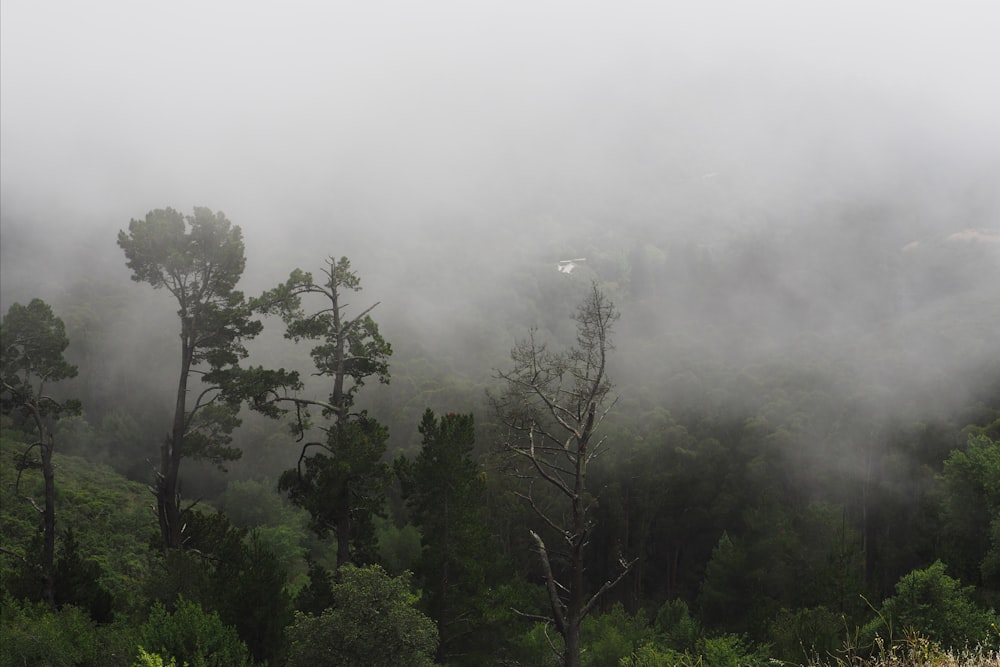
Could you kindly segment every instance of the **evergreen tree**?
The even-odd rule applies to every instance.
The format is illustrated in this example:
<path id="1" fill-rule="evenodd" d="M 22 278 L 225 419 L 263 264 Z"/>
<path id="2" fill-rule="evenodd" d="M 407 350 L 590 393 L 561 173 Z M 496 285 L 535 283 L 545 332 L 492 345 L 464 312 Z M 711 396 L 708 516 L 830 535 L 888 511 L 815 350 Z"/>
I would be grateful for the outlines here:
<path id="1" fill-rule="evenodd" d="M 311 273 L 294 270 L 287 281 L 266 293 L 259 300 L 263 310 L 280 315 L 286 324 L 286 337 L 298 342 L 302 340 L 319 341 L 311 351 L 317 376 L 329 379 L 331 383 L 328 399 L 323 401 L 294 396 L 275 396 L 274 402 L 293 402 L 298 418 L 293 428 L 303 441 L 311 426 L 309 408 L 320 408 L 323 417 L 332 421 L 332 425 L 319 427 L 325 437 L 320 441 L 304 442 L 297 467 L 284 472 L 279 479 L 279 488 L 287 492 L 292 502 L 310 511 L 313 529 L 322 537 L 332 530 L 337 538 L 337 568 L 349 562 L 366 563 L 375 559 L 375 534 L 372 517 L 381 512 L 384 502 L 384 488 L 390 473 L 381 459 L 385 451 L 388 434 L 385 428 L 365 412 L 352 412 L 357 393 L 371 376 L 383 383 L 389 382 L 388 359 L 392 351 L 369 314 L 377 303 L 350 318 L 346 316 L 345 292 L 361 290 L 360 279 L 351 269 L 349 259 L 328 259 L 324 282 L 315 282 Z M 315 297 L 319 303 L 315 312 L 307 312 L 302 302 L 306 296 Z"/>
<path id="2" fill-rule="evenodd" d="M 0 324 L 0 410 L 4 414 L 12 414 L 23 420 L 25 431 L 36 439 L 16 461 L 19 483 L 23 470 L 41 467 L 44 483 L 44 503 L 40 508 L 32 498 L 22 495 L 42 516 L 42 547 L 38 567 L 41 577 L 40 597 L 51 607 L 55 606 L 54 571 L 56 524 L 55 509 L 55 476 L 53 462 L 54 438 L 51 428 L 51 420 L 65 414 L 79 414 L 81 405 L 75 400 L 58 400 L 45 392 L 49 383 L 77 376 L 77 368 L 66 361 L 63 354 L 69 343 L 62 320 L 54 315 L 49 305 L 40 299 L 33 299 L 28 306 L 14 303 Z M 39 459 L 30 459 L 31 451 L 38 448 Z M 27 557 L 18 555 L 24 563 L 31 562 Z"/>
<path id="3" fill-rule="evenodd" d="M 491 561 L 489 539 L 484 520 L 484 486 L 476 464 L 471 457 L 475 439 L 473 416 L 450 413 L 439 419 L 427 408 L 418 428 L 423 437 L 421 452 L 412 463 L 403 457 L 396 459 L 395 468 L 412 521 L 421 530 L 423 550 L 415 573 L 423 579 L 429 613 L 438 625 L 440 640 L 438 659 L 443 660 L 454 654 L 463 654 L 482 645 L 477 629 L 484 623 L 481 607 L 487 567 Z"/>
<path id="4" fill-rule="evenodd" d="M 256 336 L 262 329 L 243 293 L 235 289 L 245 267 L 244 244 L 241 230 L 221 214 L 199 206 L 190 217 L 169 208 L 150 211 L 143 220 L 130 220 L 128 232 L 119 231 L 118 244 L 123 250 L 134 281 L 148 283 L 155 289 L 165 288 L 177 301 L 180 324 L 180 365 L 172 426 L 160 449 L 160 460 L 156 483 L 157 511 L 164 551 L 182 547 L 184 522 L 180 502 L 180 468 L 183 458 L 205 459 L 221 467 L 227 462 L 240 458 L 240 450 L 231 446 L 233 430 L 239 425 L 238 411 L 243 400 L 273 416 L 279 411 L 261 398 L 278 385 L 297 386 L 297 377 L 279 372 L 240 368 L 240 361 L 249 356 L 244 342 Z M 199 375 L 205 385 L 191 403 L 191 380 Z"/>

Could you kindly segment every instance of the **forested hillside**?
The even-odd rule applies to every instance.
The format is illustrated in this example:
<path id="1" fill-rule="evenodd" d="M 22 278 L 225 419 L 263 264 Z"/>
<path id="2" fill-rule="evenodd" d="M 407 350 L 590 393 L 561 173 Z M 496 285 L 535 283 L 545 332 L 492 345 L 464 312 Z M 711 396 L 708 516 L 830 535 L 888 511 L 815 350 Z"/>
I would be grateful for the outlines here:
<path id="1" fill-rule="evenodd" d="M 3 550 L 4 664 L 156 664 L 159 659 L 196 664 L 315 664 L 322 651 L 334 650 L 333 664 L 387 664 L 367 653 L 396 641 L 412 664 L 548 664 L 565 656 L 559 607 L 577 591 L 587 604 L 578 620 L 580 665 L 805 663 L 907 655 L 906 651 L 996 651 L 998 647 L 1000 477 L 999 242 L 991 231 L 936 234 L 914 241 L 878 230 L 885 220 L 837 221 L 837 232 L 738 235 L 693 247 L 665 237 L 623 234 L 548 257 L 587 256 L 570 274 L 527 256 L 473 300 L 452 296 L 464 266 L 442 267 L 439 304 L 420 291 L 420 315 L 345 259 L 316 257 L 316 266 L 274 276 L 260 296 L 223 293 L 225 311 L 189 310 L 212 266 L 234 266 L 232 282 L 268 283 L 210 249 L 216 243 L 243 257 L 243 235 L 220 214 L 165 210 L 133 222 L 118 240 L 174 283 L 129 265 L 149 286 L 97 276 L 42 293 L 66 331 L 65 357 L 79 372 L 28 391 L 43 375 L 14 303 L 4 320 Z M 188 331 L 184 311 L 206 323 L 192 353 L 179 445 L 170 445 L 179 362 L 177 332 Z M 545 406 L 571 398 L 595 381 L 569 442 L 543 426 Z M 45 494 L 40 453 L 52 451 L 56 548 L 51 564 L 44 560 L 39 504 Z M 179 457 L 177 542 L 162 509 L 171 450 Z M 585 460 L 585 476 L 541 456 L 550 432 L 569 462 Z M 584 326 L 595 302 L 611 307 L 596 339 Z M 582 523 L 562 537 L 568 499 L 583 504 Z M 44 411 L 50 397 L 83 405 L 55 420 Z M 374 626 L 365 611 L 377 597 L 386 616 Z M 593 436 L 583 429 L 590 404 L 599 409 Z M 248 335 L 245 348 L 228 333 L 237 322 Z M 38 433 L 32 405 L 41 408 L 45 434 Z M 520 402 L 537 385 L 543 403 Z M 46 576 L 54 582 L 51 603 L 43 602 Z"/>

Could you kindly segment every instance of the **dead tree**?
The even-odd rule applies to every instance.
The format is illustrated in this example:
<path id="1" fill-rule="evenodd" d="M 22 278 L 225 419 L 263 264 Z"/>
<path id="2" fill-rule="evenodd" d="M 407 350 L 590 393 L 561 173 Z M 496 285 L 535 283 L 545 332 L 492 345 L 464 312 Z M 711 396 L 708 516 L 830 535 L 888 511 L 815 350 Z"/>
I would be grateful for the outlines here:
<path id="1" fill-rule="evenodd" d="M 586 487 L 587 466 L 601 453 L 605 440 L 595 434 L 616 400 L 610 396 L 612 386 L 606 374 L 607 354 L 612 350 L 611 331 L 620 313 L 595 284 L 576 312 L 577 344 L 564 352 L 552 352 L 536 339 L 535 331 L 511 351 L 513 369 L 495 374 L 506 386 L 502 394 L 490 397 L 495 413 L 506 432 L 501 446 L 513 457 L 515 473 L 524 478 L 526 487 L 518 493 L 536 514 L 542 529 L 529 531 L 538 553 L 551 609 L 551 616 L 522 615 L 553 624 L 563 639 L 562 661 L 568 667 L 580 665 L 580 625 L 602 595 L 625 576 L 632 564 L 621 559 L 622 571 L 593 592 L 585 590 L 584 556 L 593 525 L 589 513 L 595 502 Z M 557 534 L 559 543 L 546 545 L 540 532 Z"/>

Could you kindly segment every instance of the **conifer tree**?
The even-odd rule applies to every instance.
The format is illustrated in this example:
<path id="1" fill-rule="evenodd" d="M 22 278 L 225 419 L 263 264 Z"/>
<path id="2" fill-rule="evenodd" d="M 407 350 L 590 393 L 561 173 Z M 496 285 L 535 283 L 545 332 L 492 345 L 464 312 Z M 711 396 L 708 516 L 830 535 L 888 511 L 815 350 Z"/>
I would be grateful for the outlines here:
<path id="1" fill-rule="evenodd" d="M 47 392 L 49 383 L 77 376 L 77 367 L 68 363 L 62 355 L 69 344 L 63 322 L 43 300 L 35 298 L 26 307 L 18 303 L 12 304 L 0 325 L 0 410 L 5 414 L 15 414 L 22 419 L 26 430 L 35 439 L 17 461 L 19 483 L 23 471 L 32 468 L 41 468 L 44 482 L 44 503 L 40 508 L 32 497 L 22 496 L 42 515 L 42 553 L 38 566 L 41 573 L 41 597 L 51 608 L 56 605 L 54 574 L 56 522 L 55 511 L 55 477 L 53 461 L 54 439 L 50 421 L 64 414 L 79 414 L 81 407 L 77 400 L 58 400 Z M 39 451 L 39 459 L 30 458 L 34 449 Z M 19 555 L 24 563 L 30 562 L 29 558 Z"/>
<path id="2" fill-rule="evenodd" d="M 304 442 L 296 468 L 285 471 L 279 479 L 279 486 L 295 504 L 309 511 L 312 527 L 321 537 L 333 531 L 337 540 L 337 568 L 352 561 L 361 565 L 375 559 L 375 537 L 373 516 L 381 512 L 384 504 L 384 487 L 391 472 L 381 460 L 386 448 L 387 430 L 366 412 L 353 410 L 356 394 L 370 377 L 384 383 L 389 383 L 388 357 L 393 352 L 369 314 L 377 303 L 350 317 L 342 299 L 347 293 L 360 291 L 362 283 L 345 256 L 337 260 L 329 258 L 323 272 L 325 279 L 318 283 L 310 273 L 295 269 L 286 282 L 265 293 L 258 301 L 266 312 L 280 315 L 286 324 L 286 337 L 295 341 L 309 340 L 318 342 L 310 351 L 315 367 L 315 375 L 330 381 L 328 399 L 321 400 L 289 395 L 275 396 L 275 403 L 292 402 L 297 416 L 293 429 Z M 305 440 L 312 427 L 309 408 L 318 408 L 327 423 L 317 426 L 323 434 L 321 440 Z M 307 312 L 303 298 L 316 299 L 316 310 Z"/>

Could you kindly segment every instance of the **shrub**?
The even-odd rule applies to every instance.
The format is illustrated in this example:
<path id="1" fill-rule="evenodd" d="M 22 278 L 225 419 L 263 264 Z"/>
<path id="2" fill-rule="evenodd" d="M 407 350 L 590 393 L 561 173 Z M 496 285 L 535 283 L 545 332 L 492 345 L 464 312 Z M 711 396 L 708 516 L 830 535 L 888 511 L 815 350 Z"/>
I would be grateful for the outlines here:
<path id="1" fill-rule="evenodd" d="M 996 647 L 998 637 L 992 629 L 998 622 L 997 614 L 976 606 L 972 599 L 973 586 L 963 587 L 959 581 L 946 575 L 944 564 L 938 561 L 925 569 L 914 571 L 902 577 L 896 585 L 896 595 L 885 600 L 877 618 L 865 626 L 862 635 L 872 641 L 876 635 L 886 638 L 901 637 L 905 631 L 913 631 L 948 648 L 955 649 L 978 644 Z"/>
<path id="2" fill-rule="evenodd" d="M 138 644 L 165 659 L 175 659 L 180 664 L 188 663 L 192 667 L 248 667 L 252 665 L 246 645 L 240 640 L 234 627 L 225 625 L 216 613 L 207 613 L 197 604 L 180 597 L 177 602 L 176 608 L 171 614 L 159 601 L 155 604 L 146 623 L 139 630 Z"/>

